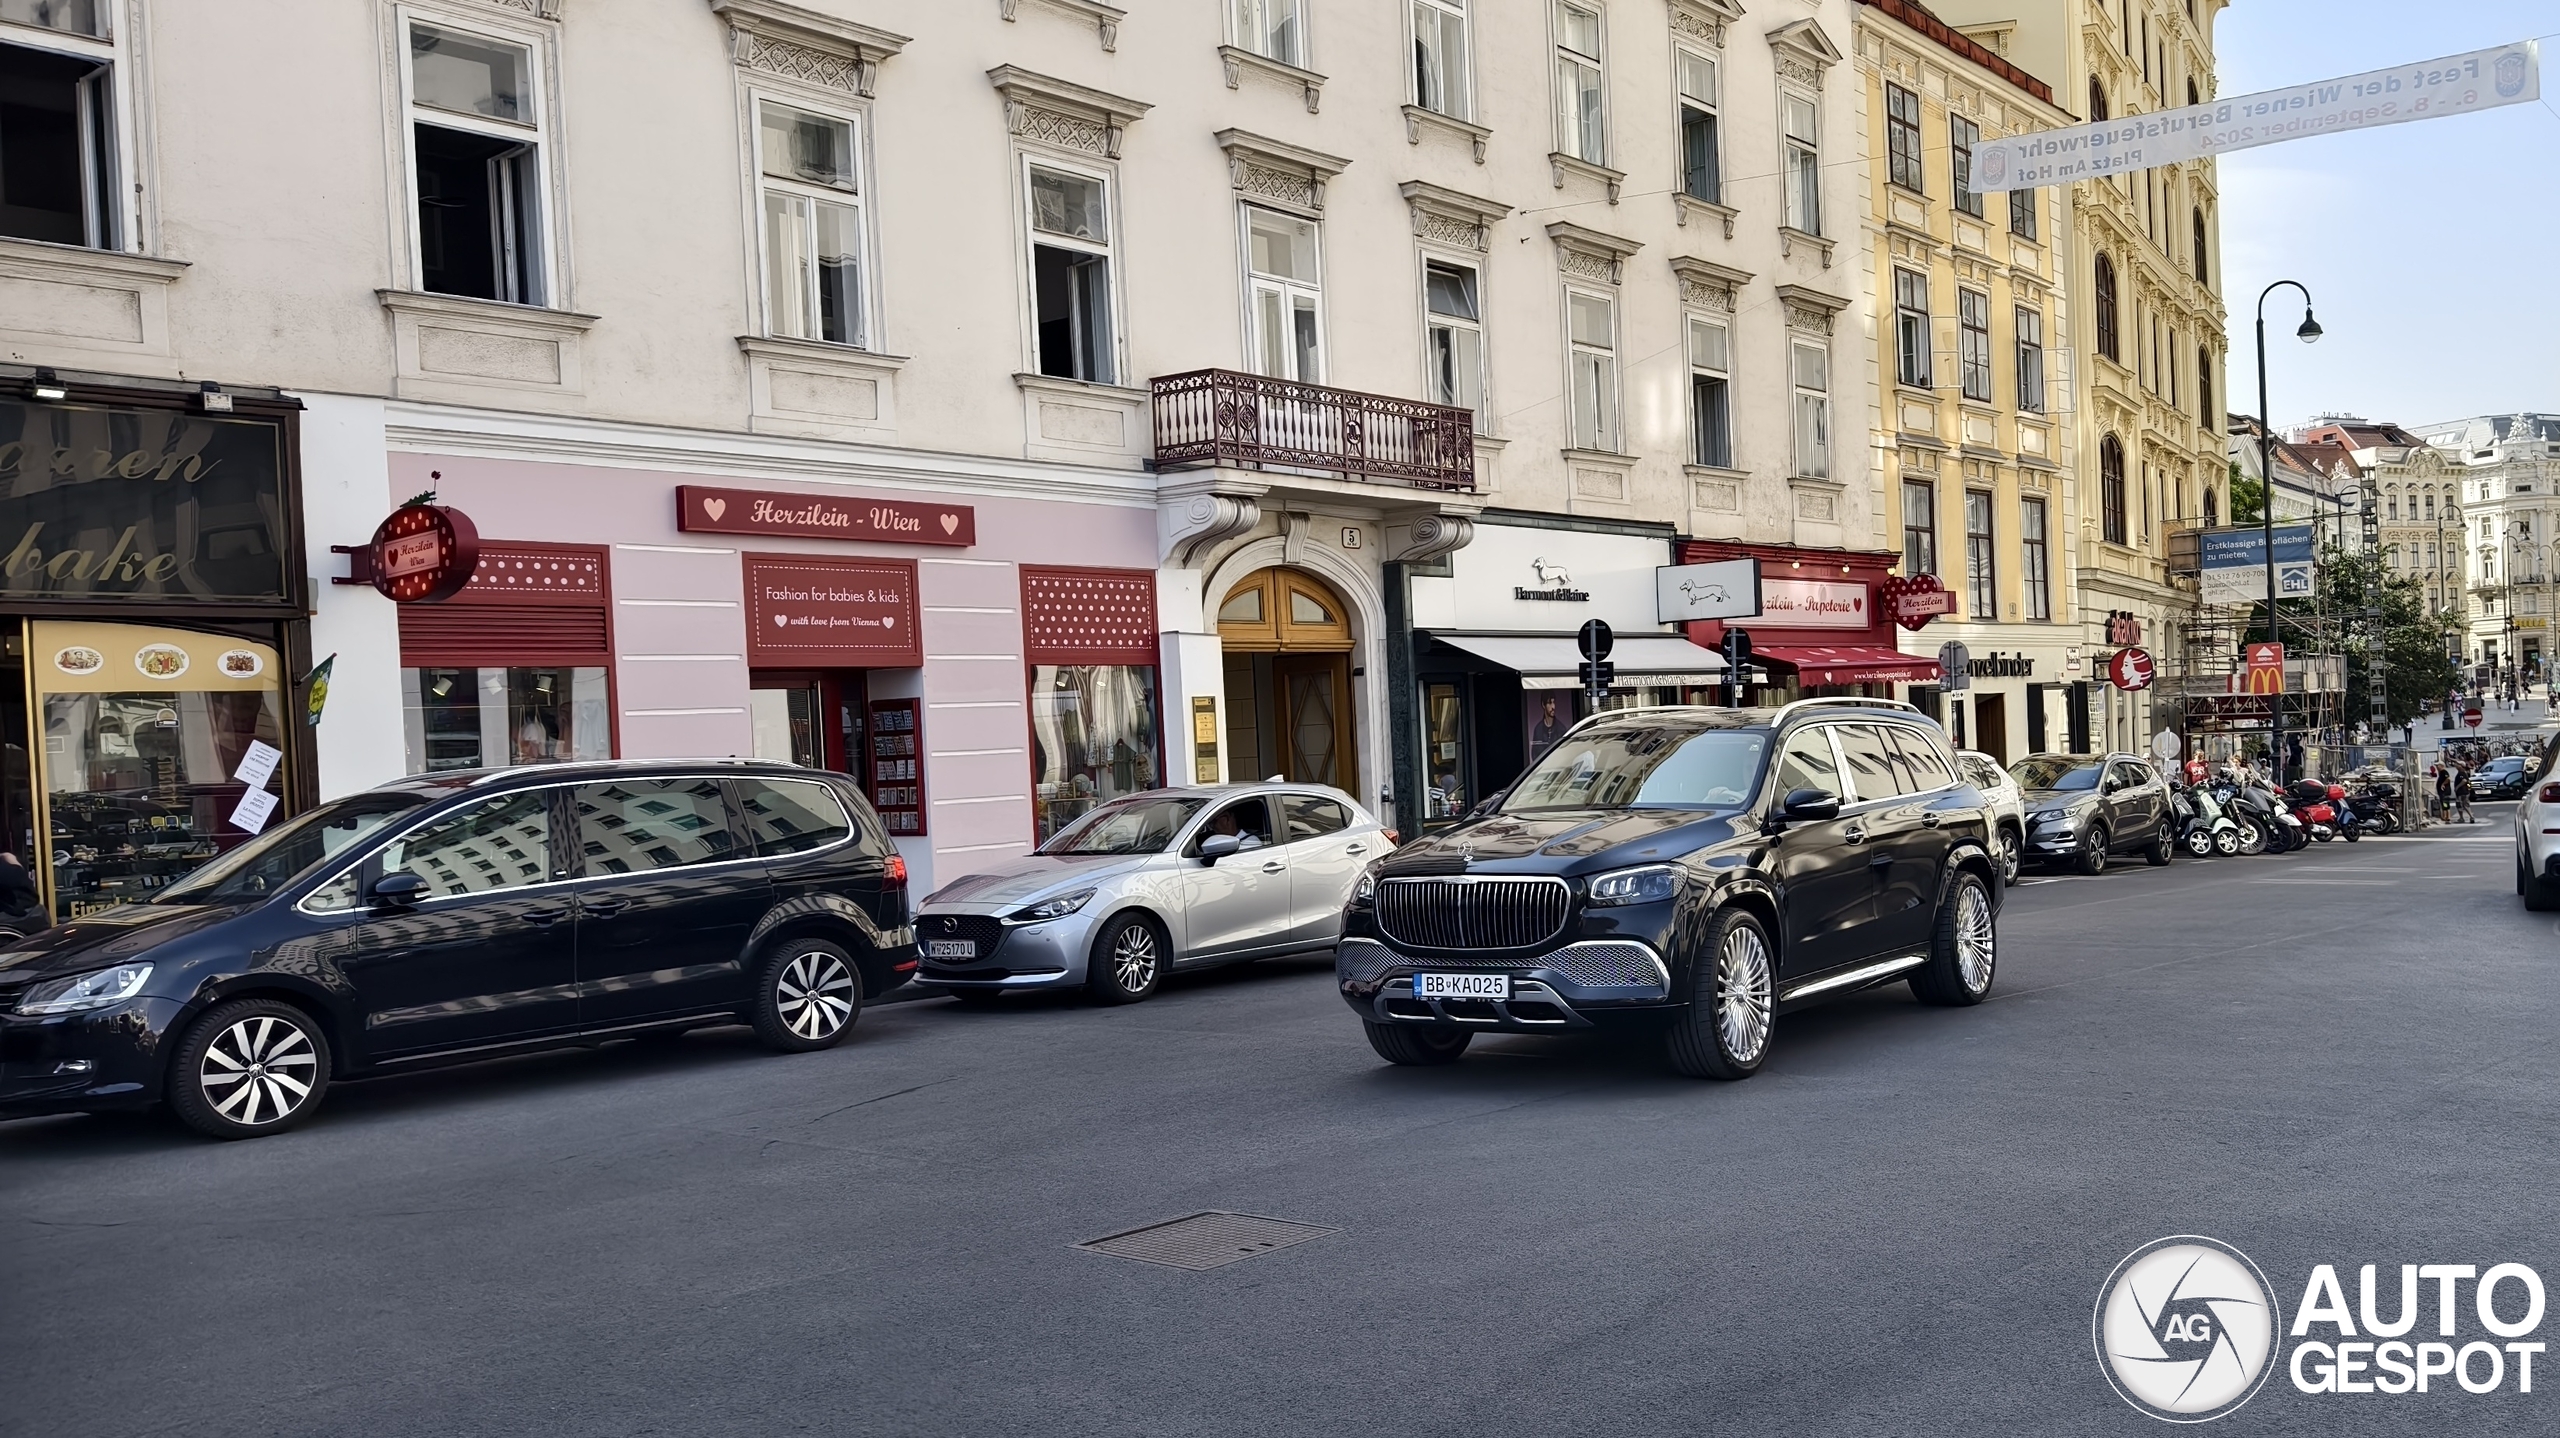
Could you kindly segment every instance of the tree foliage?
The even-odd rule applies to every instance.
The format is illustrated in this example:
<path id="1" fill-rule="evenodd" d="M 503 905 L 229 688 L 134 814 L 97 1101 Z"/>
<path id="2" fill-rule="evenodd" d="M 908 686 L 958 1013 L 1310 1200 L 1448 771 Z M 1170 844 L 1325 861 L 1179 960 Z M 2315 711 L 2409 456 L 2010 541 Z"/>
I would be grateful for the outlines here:
<path id="1" fill-rule="evenodd" d="M 2229 468 L 2228 488 L 2230 493 L 2231 523 L 2235 525 L 2263 523 L 2264 486 L 2260 481 L 2244 473 L 2237 461 L 2232 461 Z"/>
<path id="2" fill-rule="evenodd" d="M 2386 568 L 2382 553 L 2322 546 L 2315 600 L 2286 600 L 2281 610 L 2289 657 L 2308 657 L 2305 636 L 2323 634 L 2320 652 L 2344 651 L 2347 659 L 2342 711 L 2348 723 L 2360 722 L 2369 715 L 2368 683 L 2372 640 L 2377 628 L 2383 638 L 2387 720 L 2395 726 L 2437 713 L 2444 695 L 2457 683 L 2457 669 L 2447 653 L 2446 626 L 2460 627 L 2461 614 L 2429 615 L 2419 583 Z M 2253 641 L 2267 638 L 2264 604 L 2253 607 L 2247 634 Z M 2368 605 L 2379 607 L 2378 620 L 2367 615 Z"/>

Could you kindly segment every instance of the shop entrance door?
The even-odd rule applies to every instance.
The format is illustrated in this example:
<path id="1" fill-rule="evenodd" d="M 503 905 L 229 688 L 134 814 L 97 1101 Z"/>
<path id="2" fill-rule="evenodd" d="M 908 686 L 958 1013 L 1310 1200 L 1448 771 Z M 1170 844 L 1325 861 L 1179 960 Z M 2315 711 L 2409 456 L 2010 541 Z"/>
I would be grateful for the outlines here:
<path id="1" fill-rule="evenodd" d="M 2005 695 L 1978 692 L 1973 699 L 1974 723 L 1974 749 L 1989 755 L 2005 766 L 2009 761 L 2006 736 Z"/>
<path id="2" fill-rule="evenodd" d="M 1229 778 L 1241 782 L 1275 775 L 1291 781 L 1329 784 L 1357 795 L 1359 776 L 1349 661 L 1354 644 L 1345 603 L 1327 584 L 1302 571 L 1275 567 L 1249 575 L 1230 590 L 1219 609 L 1219 629 L 1224 655 Z"/>
<path id="3" fill-rule="evenodd" d="M 756 671 L 750 675 L 749 713 L 755 758 L 860 775 L 867 671 Z"/>

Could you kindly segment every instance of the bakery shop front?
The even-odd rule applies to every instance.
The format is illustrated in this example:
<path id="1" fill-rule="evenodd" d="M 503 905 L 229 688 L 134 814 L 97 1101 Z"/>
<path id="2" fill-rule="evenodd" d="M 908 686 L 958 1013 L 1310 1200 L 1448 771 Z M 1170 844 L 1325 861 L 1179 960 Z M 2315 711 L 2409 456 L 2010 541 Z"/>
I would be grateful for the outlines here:
<path id="1" fill-rule="evenodd" d="M 0 897 L 0 925 L 22 929 L 144 898 L 308 803 L 314 791 L 310 746 L 295 680 L 310 667 L 296 469 L 298 404 L 272 394 L 35 373 L 0 390 L 0 764 L 0 848 L 24 868 L 38 895 L 32 907 Z"/>

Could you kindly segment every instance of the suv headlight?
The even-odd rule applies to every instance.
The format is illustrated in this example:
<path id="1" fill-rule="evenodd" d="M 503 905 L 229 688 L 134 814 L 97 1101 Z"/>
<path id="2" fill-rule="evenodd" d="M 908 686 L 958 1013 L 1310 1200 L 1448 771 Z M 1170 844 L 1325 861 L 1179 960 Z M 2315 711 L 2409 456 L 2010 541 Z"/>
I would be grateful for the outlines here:
<path id="1" fill-rule="evenodd" d="M 1374 873 L 1364 871 L 1358 880 L 1350 901 L 1355 904 L 1365 904 L 1374 902 L 1377 885 Z"/>
<path id="2" fill-rule="evenodd" d="M 135 996 L 153 973 L 152 963 L 129 963 L 89 973 L 50 980 L 33 985 L 22 996 L 15 1010 L 22 1015 L 39 1016 L 77 1012 L 113 1006 Z"/>
<path id="3" fill-rule="evenodd" d="M 1592 906 L 1613 906 L 1668 901 L 1678 893 L 1680 870 L 1672 865 L 1651 865 L 1605 873 L 1590 880 L 1587 887 L 1588 901 Z"/>
<path id="4" fill-rule="evenodd" d="M 1090 900 L 1097 890 L 1086 888 L 1051 899 L 1017 912 L 1011 919 L 1017 923 L 1033 923 L 1052 920 L 1074 913 Z"/>

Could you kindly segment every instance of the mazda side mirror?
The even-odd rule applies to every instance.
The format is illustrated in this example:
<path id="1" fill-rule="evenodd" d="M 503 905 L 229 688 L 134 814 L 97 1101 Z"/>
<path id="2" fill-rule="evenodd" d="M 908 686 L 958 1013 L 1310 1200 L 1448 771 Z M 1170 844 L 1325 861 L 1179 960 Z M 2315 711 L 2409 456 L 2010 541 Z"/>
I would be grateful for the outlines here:
<path id="1" fill-rule="evenodd" d="M 1242 837 L 1235 834 L 1213 834 L 1203 839 L 1198 846 L 1197 855 L 1203 865 L 1213 865 L 1221 859 L 1233 856 L 1242 848 Z"/>
<path id="2" fill-rule="evenodd" d="M 368 889 L 368 897 L 377 905 L 393 907 L 405 907 L 413 905 L 427 894 L 428 886 L 425 880 L 408 871 L 393 871 L 376 880 Z"/>
<path id="3" fill-rule="evenodd" d="M 1808 787 L 1794 790 L 1786 795 L 1781 808 L 1781 816 L 1788 821 L 1820 821 L 1836 818 L 1840 809 L 1840 801 L 1837 796 L 1821 789 Z"/>

